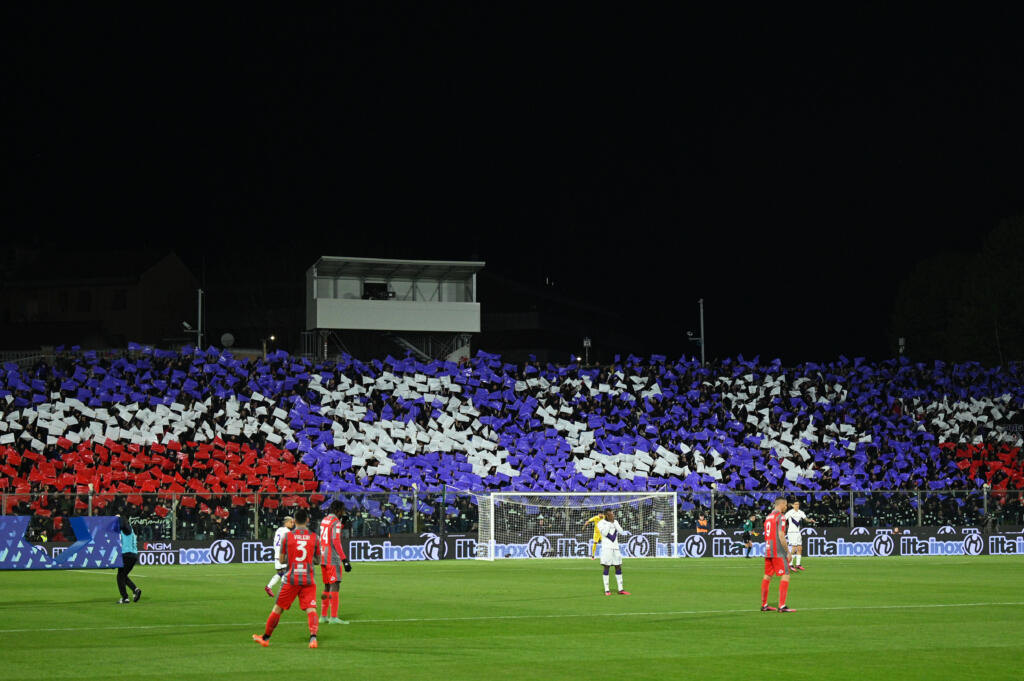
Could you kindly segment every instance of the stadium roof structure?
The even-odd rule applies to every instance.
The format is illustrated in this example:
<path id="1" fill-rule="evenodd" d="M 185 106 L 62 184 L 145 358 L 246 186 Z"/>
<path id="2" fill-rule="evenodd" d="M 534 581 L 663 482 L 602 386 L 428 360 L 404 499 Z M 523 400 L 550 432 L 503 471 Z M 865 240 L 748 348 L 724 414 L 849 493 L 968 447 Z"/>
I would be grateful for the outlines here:
<path id="1" fill-rule="evenodd" d="M 480 272 L 485 266 L 485 262 L 473 261 L 405 260 L 393 259 L 323 256 L 316 261 L 313 266 L 316 270 L 318 275 L 363 278 L 371 277 L 388 279 L 399 276 L 411 279 L 427 278 L 432 279 L 464 278 Z"/>

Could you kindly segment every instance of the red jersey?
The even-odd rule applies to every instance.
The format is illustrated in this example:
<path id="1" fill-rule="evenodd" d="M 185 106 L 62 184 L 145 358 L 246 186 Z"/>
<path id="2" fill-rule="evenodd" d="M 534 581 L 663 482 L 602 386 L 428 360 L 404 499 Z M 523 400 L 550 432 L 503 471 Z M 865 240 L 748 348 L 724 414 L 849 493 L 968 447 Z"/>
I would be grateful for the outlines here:
<path id="1" fill-rule="evenodd" d="M 786 530 L 787 522 L 783 514 L 774 510 L 772 513 L 767 516 L 764 522 L 765 552 L 765 558 L 783 558 L 787 556 Z"/>
<path id="2" fill-rule="evenodd" d="M 315 585 L 313 568 L 315 559 L 320 558 L 320 548 L 316 536 L 309 532 L 308 528 L 296 528 L 286 536 L 282 543 L 281 554 L 281 563 L 287 564 L 287 570 L 282 583 L 301 586 Z"/>
<path id="3" fill-rule="evenodd" d="M 319 541 L 320 551 L 323 558 L 323 565 L 341 566 L 343 560 L 348 559 L 342 547 L 342 533 L 343 525 L 335 515 L 329 514 L 320 522 Z"/>

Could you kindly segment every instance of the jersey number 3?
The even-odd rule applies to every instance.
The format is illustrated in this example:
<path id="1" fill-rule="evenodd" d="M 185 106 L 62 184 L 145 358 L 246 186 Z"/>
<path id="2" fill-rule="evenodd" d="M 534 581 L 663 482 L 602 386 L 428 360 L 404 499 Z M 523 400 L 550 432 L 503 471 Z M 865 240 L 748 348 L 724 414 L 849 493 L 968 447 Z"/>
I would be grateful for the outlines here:
<path id="1" fill-rule="evenodd" d="M 307 561 L 308 553 L 307 547 L 308 543 L 304 541 L 296 543 L 297 551 L 297 563 L 304 563 Z"/>

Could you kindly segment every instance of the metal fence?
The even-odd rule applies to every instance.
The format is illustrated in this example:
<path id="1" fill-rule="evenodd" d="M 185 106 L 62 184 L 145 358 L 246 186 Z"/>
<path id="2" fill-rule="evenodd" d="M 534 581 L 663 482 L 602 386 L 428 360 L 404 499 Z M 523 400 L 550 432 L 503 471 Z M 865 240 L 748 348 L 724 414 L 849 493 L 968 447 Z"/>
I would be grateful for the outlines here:
<path id="1" fill-rule="evenodd" d="M 1021 491 L 976 490 L 943 490 L 913 491 L 891 490 L 813 492 L 801 490 L 762 491 L 757 493 L 712 491 L 706 495 L 710 527 L 740 527 L 752 514 L 761 517 L 776 497 L 783 496 L 792 501 L 800 501 L 802 510 L 820 527 L 888 527 L 1019 525 L 1024 521 L 1024 502 Z M 705 511 L 702 507 L 686 513 L 687 520 Z"/>
<path id="2" fill-rule="evenodd" d="M 34 516 L 28 532 L 30 540 L 72 541 L 67 518 L 73 515 L 129 515 L 141 541 L 204 540 L 213 539 L 270 540 L 286 515 L 293 515 L 298 508 L 307 508 L 314 525 L 325 515 L 323 494 L 251 494 L 240 496 L 198 497 L 193 494 L 152 493 L 129 495 L 89 494 L 3 493 L 0 498 L 4 514 Z M 777 496 L 800 501 L 804 511 L 817 527 L 886 527 L 955 526 L 990 527 L 1024 525 L 1024 492 L 989 490 L 895 491 L 847 491 L 813 492 L 794 490 L 727 492 L 710 490 L 678 493 L 678 531 L 683 532 L 697 528 L 702 515 L 709 529 L 736 529 L 752 515 L 759 521 Z M 447 488 L 437 492 L 349 493 L 338 495 L 344 506 L 345 538 L 370 538 L 412 533 L 474 533 L 477 529 L 477 505 L 473 493 Z"/>
<path id="3" fill-rule="evenodd" d="M 300 508 L 306 508 L 314 525 L 327 514 L 321 494 L 250 494 L 242 496 L 198 497 L 193 494 L 159 493 L 131 494 L 100 494 L 4 493 L 0 497 L 4 515 L 33 515 L 28 532 L 29 540 L 73 541 L 66 518 L 77 515 L 128 515 L 141 541 L 229 539 L 271 539 L 286 515 L 293 515 Z M 453 490 L 426 493 L 413 492 L 346 494 L 338 496 L 345 506 L 345 538 L 389 537 L 393 534 L 424 532 L 475 533 L 477 518 L 476 505 L 471 495 Z"/>

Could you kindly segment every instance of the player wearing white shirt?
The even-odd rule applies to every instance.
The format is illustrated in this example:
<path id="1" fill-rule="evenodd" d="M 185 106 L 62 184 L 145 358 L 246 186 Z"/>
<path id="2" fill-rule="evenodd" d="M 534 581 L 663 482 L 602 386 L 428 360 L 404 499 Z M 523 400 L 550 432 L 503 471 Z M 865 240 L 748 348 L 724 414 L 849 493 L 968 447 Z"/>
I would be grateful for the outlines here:
<path id="1" fill-rule="evenodd" d="M 274 540 L 275 574 L 265 587 L 265 591 L 270 597 L 274 597 L 273 587 L 280 581 L 287 570 L 287 564 L 280 562 L 280 550 L 283 544 L 284 538 L 295 528 L 295 522 L 294 518 L 290 516 L 286 516 L 282 522 L 282 526 L 277 529 L 275 533 Z"/>
<path id="2" fill-rule="evenodd" d="M 609 584 L 609 568 L 614 565 L 615 569 L 619 595 L 631 595 L 623 589 L 622 570 L 622 561 L 618 538 L 629 534 L 615 519 L 614 511 L 605 508 L 604 513 L 605 519 L 597 522 L 596 527 L 601 537 L 600 559 L 603 570 L 603 580 L 605 595 L 611 595 Z"/>
<path id="3" fill-rule="evenodd" d="M 791 548 L 790 562 L 790 566 L 797 570 L 805 570 L 801 565 L 802 553 L 802 538 L 801 529 L 804 523 L 814 523 L 800 508 L 800 501 L 794 501 L 790 510 L 784 515 L 787 523 L 787 542 Z"/>

